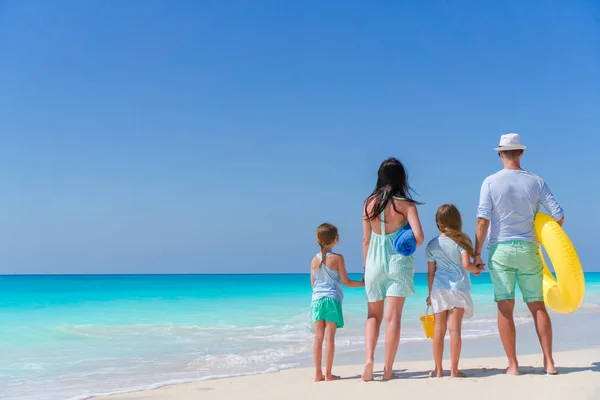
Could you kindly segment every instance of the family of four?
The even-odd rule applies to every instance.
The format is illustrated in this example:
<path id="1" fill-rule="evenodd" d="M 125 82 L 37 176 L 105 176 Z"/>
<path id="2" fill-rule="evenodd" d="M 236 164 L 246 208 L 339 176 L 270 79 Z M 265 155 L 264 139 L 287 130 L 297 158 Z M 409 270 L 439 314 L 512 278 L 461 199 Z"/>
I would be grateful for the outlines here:
<path id="1" fill-rule="evenodd" d="M 516 333 L 513 315 L 516 283 L 532 315 L 543 353 L 545 371 L 549 374 L 556 374 L 552 352 L 552 326 L 544 301 L 542 287 L 542 265 L 534 229 L 534 218 L 542 204 L 561 226 L 565 215 L 542 178 L 521 168 L 520 162 L 525 149 L 518 134 L 502 135 L 497 151 L 504 168 L 483 180 L 478 208 L 475 245 L 462 230 L 461 214 L 453 204 L 442 205 L 437 211 L 436 222 L 440 234 L 429 242 L 426 248 L 429 294 L 426 301 L 433 309 L 435 316 L 433 347 L 435 368 L 431 376 L 440 378 L 443 374 L 442 361 L 446 331 L 450 333 L 451 377 L 465 376 L 458 369 L 461 341 L 462 318 L 471 318 L 474 311 L 469 273 L 479 275 L 484 269 L 481 253 L 484 241 L 488 235 L 488 266 L 498 310 L 498 327 L 502 343 L 508 359 L 507 374 L 519 374 L 516 350 Z M 342 284 L 351 287 L 365 287 L 368 304 L 368 312 L 365 328 L 366 361 L 362 377 L 364 381 L 373 380 L 374 355 L 382 323 L 385 319 L 385 339 L 384 380 L 394 379 L 393 366 L 400 339 L 402 311 L 406 297 L 414 295 L 414 255 L 404 256 L 397 251 L 394 242 L 408 223 L 413 232 L 417 247 L 423 243 L 424 237 L 417 210 L 418 202 L 412 199 L 405 169 L 400 161 L 391 157 L 380 165 L 375 189 L 365 202 L 363 217 L 363 256 L 365 271 L 362 282 L 349 279 L 342 255 L 334 253 L 333 249 L 339 240 L 337 228 L 327 223 L 318 226 L 316 238 L 321 251 L 311 261 L 311 282 L 313 293 L 310 310 L 315 332 L 314 345 L 315 381 L 339 379 L 332 372 L 336 329 L 344 326 L 342 309 L 343 293 Z M 325 341 L 325 374 L 322 369 L 323 347 Z"/>

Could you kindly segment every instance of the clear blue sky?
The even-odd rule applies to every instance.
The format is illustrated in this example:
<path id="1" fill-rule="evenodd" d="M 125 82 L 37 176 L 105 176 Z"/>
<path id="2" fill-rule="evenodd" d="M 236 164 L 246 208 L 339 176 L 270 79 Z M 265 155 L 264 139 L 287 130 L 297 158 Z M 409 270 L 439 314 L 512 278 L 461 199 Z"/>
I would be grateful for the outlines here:
<path id="1" fill-rule="evenodd" d="M 419 208 L 427 240 L 437 234 L 433 217 L 438 206 L 453 201 L 463 213 L 467 232 L 472 235 L 481 180 L 501 167 L 494 149 L 501 133 L 519 132 L 528 146 L 523 166 L 545 178 L 566 211 L 566 227 L 587 270 L 597 270 L 599 174 L 600 122 L 600 1 L 409 1 L 302 1 L 11 1 L 0 1 L 0 273 L 40 273 L 305 272 L 316 249 L 313 230 L 326 219 L 341 228 L 340 252 L 344 253 L 351 271 L 361 271 L 361 214 L 363 201 L 373 188 L 379 162 L 391 155 L 404 161 L 419 200 L 427 203 Z M 417 253 L 417 272 L 426 270 L 422 247 Z"/>

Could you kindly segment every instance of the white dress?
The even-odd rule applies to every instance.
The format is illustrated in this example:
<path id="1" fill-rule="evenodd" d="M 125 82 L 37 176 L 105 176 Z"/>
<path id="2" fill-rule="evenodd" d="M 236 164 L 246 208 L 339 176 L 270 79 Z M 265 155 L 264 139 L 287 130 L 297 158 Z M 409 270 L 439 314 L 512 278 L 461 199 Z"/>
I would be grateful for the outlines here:
<path id="1" fill-rule="evenodd" d="M 467 319 L 473 317 L 474 309 L 473 302 L 469 292 L 464 292 L 453 290 L 445 290 L 436 288 L 432 288 L 430 299 L 434 313 L 438 313 L 456 308 L 462 308 L 465 310 L 463 318 Z"/>
<path id="2" fill-rule="evenodd" d="M 470 276 L 468 271 L 462 265 L 462 254 L 466 252 L 451 239 L 444 235 L 440 235 L 429 242 L 426 251 L 426 257 L 429 262 L 434 262 L 436 267 L 430 299 L 434 313 L 438 313 L 456 308 L 463 308 L 465 311 L 464 318 L 471 318 L 474 313 L 474 308 L 472 299 L 470 294 L 471 288 Z"/>

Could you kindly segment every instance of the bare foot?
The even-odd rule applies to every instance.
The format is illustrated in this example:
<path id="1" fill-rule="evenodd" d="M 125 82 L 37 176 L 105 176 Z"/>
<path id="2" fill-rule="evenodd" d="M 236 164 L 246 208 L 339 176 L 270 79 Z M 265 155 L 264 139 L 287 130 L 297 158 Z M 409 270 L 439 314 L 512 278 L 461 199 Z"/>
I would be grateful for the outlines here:
<path id="1" fill-rule="evenodd" d="M 441 369 L 436 368 L 428 374 L 432 378 L 441 378 L 443 375 L 443 370 Z"/>
<path id="2" fill-rule="evenodd" d="M 558 372 L 554 366 L 555 365 L 549 364 L 545 369 L 547 373 L 547 374 L 552 375 L 557 375 L 558 373 Z"/>
<path id="3" fill-rule="evenodd" d="M 326 378 L 321 374 L 316 374 L 313 380 L 315 381 L 313 382 L 319 382 L 324 380 Z"/>
<path id="4" fill-rule="evenodd" d="M 367 382 L 369 381 L 373 381 L 373 363 L 371 362 L 367 362 L 365 365 L 363 373 L 361 377 L 363 381 Z"/>
<path id="5" fill-rule="evenodd" d="M 515 367 L 508 367 L 506 371 L 506 373 L 507 375 L 511 375 L 515 376 L 519 375 L 519 371 L 517 366 L 513 366 Z"/>
<path id="6" fill-rule="evenodd" d="M 456 378 L 464 378 L 468 376 L 464 373 L 459 371 L 460 370 L 454 370 L 456 371 L 451 371 L 451 377 Z"/>
<path id="7" fill-rule="evenodd" d="M 387 381 L 399 378 L 398 375 L 397 375 L 392 372 L 388 372 L 384 370 L 384 374 L 382 379 L 383 381 Z"/>
<path id="8" fill-rule="evenodd" d="M 555 367 L 553 362 L 549 363 L 548 364 L 544 358 L 544 369 L 548 375 L 554 375 L 558 374 L 558 372 Z"/>
<path id="9" fill-rule="evenodd" d="M 331 374 L 327 374 L 325 378 L 326 381 L 332 381 L 341 379 L 341 377 L 336 375 Z"/>

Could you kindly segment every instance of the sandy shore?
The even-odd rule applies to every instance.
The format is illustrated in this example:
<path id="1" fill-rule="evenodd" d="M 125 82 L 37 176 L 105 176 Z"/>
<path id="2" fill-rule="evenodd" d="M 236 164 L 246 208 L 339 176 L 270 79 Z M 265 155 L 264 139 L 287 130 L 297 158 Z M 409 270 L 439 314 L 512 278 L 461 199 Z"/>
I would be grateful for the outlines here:
<path id="1" fill-rule="evenodd" d="M 153 390 L 101 397 L 96 399 L 129 400 L 186 400 L 190 399 L 215 400 L 219 399 L 278 400 L 335 399 L 412 398 L 423 400 L 457 399 L 462 400 L 508 400 L 533 400 L 542 399 L 595 400 L 600 399 L 600 348 L 555 353 L 555 358 L 560 375 L 548 376 L 542 372 L 540 355 L 520 356 L 521 376 L 508 376 L 504 375 L 505 357 L 461 359 L 461 369 L 471 377 L 459 379 L 447 377 L 436 379 L 427 377 L 433 362 L 414 362 L 400 363 L 396 366 L 399 379 L 387 382 L 381 382 L 381 371 L 377 372 L 376 381 L 368 383 L 360 381 L 361 366 L 339 366 L 333 371 L 343 377 L 341 381 L 312 383 L 313 370 L 307 368 L 287 370 L 276 373 L 206 381 L 168 386 Z"/>

